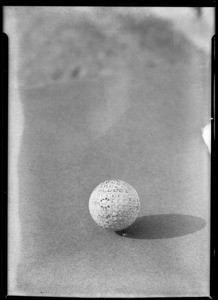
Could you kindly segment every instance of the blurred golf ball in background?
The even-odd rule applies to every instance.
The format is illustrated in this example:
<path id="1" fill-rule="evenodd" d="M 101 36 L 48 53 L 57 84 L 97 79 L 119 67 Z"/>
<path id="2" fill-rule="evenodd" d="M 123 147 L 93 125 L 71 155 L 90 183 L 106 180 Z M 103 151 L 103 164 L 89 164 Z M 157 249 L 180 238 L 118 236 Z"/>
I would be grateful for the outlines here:
<path id="1" fill-rule="evenodd" d="M 109 180 L 104 182 L 103 182 L 96 187 L 92 193 L 89 200 L 89 210 L 92 217 L 95 222 L 100 226 L 106 229 L 110 229 L 116 231 L 122 230 L 130 226 L 136 219 L 138 215 L 140 208 L 140 202 L 139 197 L 135 189 L 129 184 L 123 181 L 119 180 Z"/>

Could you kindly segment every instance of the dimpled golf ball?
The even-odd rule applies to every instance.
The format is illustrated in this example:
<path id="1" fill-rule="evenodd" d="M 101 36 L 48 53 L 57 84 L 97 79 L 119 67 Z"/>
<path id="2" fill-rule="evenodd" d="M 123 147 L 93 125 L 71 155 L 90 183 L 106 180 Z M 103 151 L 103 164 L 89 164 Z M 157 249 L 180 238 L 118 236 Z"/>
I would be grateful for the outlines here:
<path id="1" fill-rule="evenodd" d="M 136 219 L 138 215 L 140 208 L 140 202 L 139 197 L 135 189 L 129 184 L 123 181 L 119 180 L 109 180 L 99 184 L 93 191 L 90 197 L 89 202 L 89 210 L 92 217 L 95 222 L 100 226 L 106 229 L 117 231 L 125 229 L 131 225 Z"/>

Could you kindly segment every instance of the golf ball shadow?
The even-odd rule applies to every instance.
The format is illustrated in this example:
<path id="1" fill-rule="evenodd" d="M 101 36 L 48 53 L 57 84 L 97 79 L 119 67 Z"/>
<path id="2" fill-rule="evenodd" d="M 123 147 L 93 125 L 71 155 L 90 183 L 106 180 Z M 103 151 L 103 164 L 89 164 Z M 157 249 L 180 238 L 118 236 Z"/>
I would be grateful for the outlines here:
<path id="1" fill-rule="evenodd" d="M 206 223 L 204 219 L 195 216 L 178 214 L 162 214 L 156 215 L 145 216 L 137 218 L 135 222 L 131 226 L 124 230 L 120 231 L 116 231 L 116 234 L 126 238 L 141 239 L 163 239 L 184 236 L 198 231 L 205 227 Z"/>

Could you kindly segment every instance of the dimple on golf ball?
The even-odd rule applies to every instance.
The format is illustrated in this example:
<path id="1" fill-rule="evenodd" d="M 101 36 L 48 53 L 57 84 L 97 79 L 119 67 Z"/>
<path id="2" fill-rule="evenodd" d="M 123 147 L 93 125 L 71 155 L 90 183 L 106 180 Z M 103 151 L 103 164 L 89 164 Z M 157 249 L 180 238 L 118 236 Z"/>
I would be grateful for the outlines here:
<path id="1" fill-rule="evenodd" d="M 92 217 L 95 222 L 100 226 L 106 229 L 110 229 L 116 231 L 122 230 L 130 226 L 136 219 L 138 215 L 140 208 L 140 202 L 139 197 L 135 189 L 129 184 L 123 181 L 119 180 L 109 180 L 99 184 L 93 191 L 90 197 L 89 202 L 89 210 Z"/>

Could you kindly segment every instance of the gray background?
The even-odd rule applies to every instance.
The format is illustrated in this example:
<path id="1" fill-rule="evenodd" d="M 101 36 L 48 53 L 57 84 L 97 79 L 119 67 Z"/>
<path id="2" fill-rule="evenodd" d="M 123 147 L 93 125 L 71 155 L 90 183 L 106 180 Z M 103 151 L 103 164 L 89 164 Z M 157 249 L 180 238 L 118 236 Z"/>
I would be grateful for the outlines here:
<path id="1" fill-rule="evenodd" d="M 201 130 L 210 120 L 210 55 L 195 45 L 180 31 L 175 29 L 170 21 L 159 18 L 146 12 L 137 16 L 120 13 L 118 17 L 115 9 L 96 10 L 97 15 L 70 10 L 39 8 L 15 8 L 12 13 L 17 20 L 19 65 L 17 74 L 19 91 L 24 117 L 24 124 L 18 161 L 19 202 L 17 212 L 19 216 L 20 236 L 19 247 L 20 255 L 16 267 L 15 282 L 10 294 L 36 295 L 77 296 L 205 296 L 209 294 L 209 187 L 210 157 L 201 135 Z M 138 220 L 127 230 L 129 237 L 125 238 L 114 232 L 105 231 L 96 225 L 89 214 L 88 202 L 91 192 L 100 182 L 112 178 L 124 180 L 134 186 L 140 196 L 141 208 Z M 193 14 L 193 22 L 202 22 Z"/>

